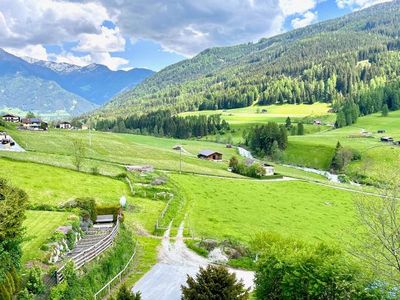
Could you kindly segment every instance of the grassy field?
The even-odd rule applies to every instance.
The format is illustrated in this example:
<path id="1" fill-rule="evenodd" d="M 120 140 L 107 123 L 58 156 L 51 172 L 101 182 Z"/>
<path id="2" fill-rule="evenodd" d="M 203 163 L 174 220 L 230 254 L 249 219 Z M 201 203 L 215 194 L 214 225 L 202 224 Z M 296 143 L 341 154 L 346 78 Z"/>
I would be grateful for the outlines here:
<path id="1" fill-rule="evenodd" d="M 334 118 L 334 114 L 328 113 L 329 107 L 326 103 L 316 103 L 312 105 L 307 105 L 303 104 L 299 105 L 288 105 L 290 104 L 280 105 L 258 106 L 256 105 L 248 107 L 228 110 L 219 110 L 192 112 L 182 113 L 183 116 L 190 115 L 204 115 L 221 114 L 222 118 L 229 122 L 231 124 L 254 124 L 265 123 L 269 121 L 284 122 L 288 116 L 294 121 L 309 116 L 323 116 L 327 115 Z M 266 109 L 266 113 L 262 111 Z"/>
<path id="2" fill-rule="evenodd" d="M 387 144 L 380 142 L 380 137 L 387 135 L 392 137 L 396 140 L 400 140 L 400 111 L 390 113 L 388 117 L 382 117 L 380 114 L 376 114 L 359 118 L 357 124 L 344 128 L 303 136 L 297 136 L 289 137 L 289 146 L 285 154 L 285 161 L 302 165 L 325 169 L 329 167 L 330 161 L 335 147 L 338 140 L 343 146 L 359 150 L 362 156 L 362 161 L 352 163 L 348 168 L 348 172 L 355 172 L 364 173 L 370 176 L 376 176 L 381 170 L 390 170 L 394 171 L 398 169 L 400 165 L 400 147 Z M 371 133 L 371 137 L 361 137 L 361 130 Z M 387 131 L 385 134 L 378 134 L 377 131 L 382 129 Z"/>
<path id="3" fill-rule="evenodd" d="M 59 212 L 39 211 L 26 211 L 26 219 L 24 222 L 24 226 L 26 230 L 25 240 L 22 246 L 23 255 L 22 260 L 24 262 L 40 258 L 42 253 L 40 248 L 44 243 L 51 235 L 55 230 L 58 227 L 66 224 L 68 217 L 70 213 Z"/>
<path id="4" fill-rule="evenodd" d="M 286 235 L 292 235 L 309 240 L 339 241 L 338 237 L 344 234 L 344 239 L 349 237 L 344 233 L 350 227 L 354 217 L 353 201 L 355 194 L 346 191 L 338 190 L 323 186 L 300 181 L 278 182 L 270 182 L 228 179 L 218 179 L 201 176 L 179 175 L 173 175 L 172 179 L 180 185 L 182 192 L 190 203 L 189 220 L 196 237 L 205 237 L 221 239 L 232 238 L 241 241 L 248 242 L 255 233 L 262 231 L 274 231 Z"/>
<path id="5" fill-rule="evenodd" d="M 129 190 L 127 184 L 122 181 L 107 177 L 82 173 L 71 170 L 44 165 L 34 163 L 14 161 L 6 159 L 0 159 L 2 167 L 0 169 L 0 177 L 6 178 L 14 185 L 19 187 L 27 192 L 31 203 L 44 204 L 59 205 L 69 200 L 81 197 L 91 197 L 101 204 L 119 203 L 119 198 L 123 195 L 129 195 Z"/>
<path id="6" fill-rule="evenodd" d="M 172 149 L 174 145 L 182 145 L 186 151 L 182 155 L 182 171 L 213 174 L 230 175 L 226 170 L 226 165 L 197 159 L 198 152 L 205 149 L 209 149 L 222 152 L 227 160 L 237 151 L 233 149 L 227 149 L 225 145 L 202 141 L 186 140 L 179 140 L 129 134 L 122 134 L 98 132 L 79 131 L 51 130 L 47 132 L 31 132 L 8 129 L 9 133 L 13 136 L 20 145 L 26 149 L 27 153 L 17 153 L 1 152 L 0 156 L 33 161 L 41 163 L 53 164 L 69 168 L 73 168 L 71 156 L 72 152 L 72 139 L 82 139 L 86 145 L 86 161 L 84 165 L 85 169 L 89 170 L 94 167 L 103 173 L 115 175 L 124 171 L 123 165 L 134 164 L 150 164 L 160 169 L 173 170 L 179 170 L 180 152 Z"/>

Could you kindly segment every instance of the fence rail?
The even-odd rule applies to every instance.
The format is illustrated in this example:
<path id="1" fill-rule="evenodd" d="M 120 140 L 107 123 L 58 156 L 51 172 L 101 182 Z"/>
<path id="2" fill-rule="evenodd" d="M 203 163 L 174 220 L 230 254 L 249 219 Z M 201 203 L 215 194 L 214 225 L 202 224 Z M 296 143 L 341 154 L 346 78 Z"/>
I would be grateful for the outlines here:
<path id="1" fill-rule="evenodd" d="M 119 227 L 119 218 L 118 216 L 116 224 L 108 235 L 94 245 L 88 248 L 71 258 L 70 261 L 73 261 L 75 265 L 75 270 L 79 269 L 85 264 L 89 262 L 102 253 L 109 247 L 111 246 L 118 231 Z M 65 264 L 61 268 L 56 271 L 56 280 L 57 284 L 63 281 L 64 278 L 63 271 L 65 268 Z"/>
<path id="2" fill-rule="evenodd" d="M 94 300 L 97 300 L 99 295 L 105 291 L 107 291 L 106 295 L 98 299 L 101 299 L 111 294 L 111 287 L 114 282 L 118 279 L 119 279 L 119 282 L 122 282 L 122 276 L 125 271 L 126 271 L 133 259 L 136 255 L 136 253 L 138 245 L 139 242 L 137 241 L 135 245 L 134 251 L 132 255 L 123 269 L 113 278 L 98 291 L 94 296 Z"/>

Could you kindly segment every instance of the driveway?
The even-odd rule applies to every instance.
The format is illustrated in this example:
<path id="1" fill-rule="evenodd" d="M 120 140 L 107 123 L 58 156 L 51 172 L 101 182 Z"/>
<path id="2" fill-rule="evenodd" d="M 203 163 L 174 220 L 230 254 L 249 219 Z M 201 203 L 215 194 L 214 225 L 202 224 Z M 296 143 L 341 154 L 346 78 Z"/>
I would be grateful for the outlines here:
<path id="1" fill-rule="evenodd" d="M 0 151 L 18 152 L 25 152 L 25 150 L 12 139 L 11 136 L 8 135 L 4 136 L 5 135 L 0 135 L 0 139 L 6 138 L 12 140 L 10 141 L 14 141 L 15 145 L 13 146 L 8 145 L 10 144 L 4 145 L 0 143 Z"/>
<path id="2" fill-rule="evenodd" d="M 143 300 L 177 300 L 181 299 L 181 286 L 186 284 L 187 275 L 194 276 L 198 271 L 200 267 L 204 267 L 211 263 L 209 260 L 196 254 L 187 248 L 183 240 L 183 229 L 184 227 L 183 222 L 178 231 L 175 243 L 171 243 L 170 238 L 170 228 L 165 233 L 162 242 L 161 248 L 159 252 L 159 262 L 147 273 L 139 280 L 133 288 L 134 292 L 141 292 Z M 242 279 L 246 287 L 253 288 L 254 272 L 244 271 L 240 270 L 228 269 L 235 273 L 238 279 Z"/>

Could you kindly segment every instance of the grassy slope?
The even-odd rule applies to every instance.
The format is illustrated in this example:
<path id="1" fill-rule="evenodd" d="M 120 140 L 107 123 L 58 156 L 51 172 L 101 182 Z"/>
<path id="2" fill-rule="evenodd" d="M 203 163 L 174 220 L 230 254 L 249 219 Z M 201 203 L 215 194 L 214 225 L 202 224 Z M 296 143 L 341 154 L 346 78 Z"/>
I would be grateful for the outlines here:
<path id="1" fill-rule="evenodd" d="M 123 171 L 122 165 L 129 164 L 150 164 L 160 169 L 179 170 L 179 152 L 172 149 L 175 144 L 182 144 L 189 154 L 182 154 L 182 167 L 183 171 L 225 175 L 230 175 L 226 170 L 226 165 L 197 159 L 196 155 L 200 150 L 209 149 L 222 152 L 227 160 L 235 153 L 235 149 L 226 149 L 225 145 L 199 141 L 187 141 L 138 135 L 95 132 L 91 134 L 91 145 L 88 131 L 74 131 L 52 130 L 48 132 L 29 132 L 13 130 L 8 130 L 18 143 L 28 151 L 27 153 L 12 153 L 2 152 L 0 155 L 20 159 L 35 161 L 42 163 L 57 164 L 64 167 L 73 168 L 71 161 L 72 145 L 71 139 L 81 139 L 85 141 L 87 146 L 86 163 L 86 168 L 96 167 L 102 172 L 115 175 Z"/>
<path id="2" fill-rule="evenodd" d="M 274 231 L 289 235 L 294 235 L 307 239 L 333 241 L 345 230 L 349 227 L 354 215 L 352 199 L 356 196 L 351 193 L 322 186 L 299 181 L 287 182 L 268 182 L 244 180 L 221 179 L 184 175 L 173 175 L 172 177 L 181 187 L 184 194 L 191 204 L 190 215 L 190 223 L 197 237 L 232 238 L 244 241 L 249 241 L 252 235 L 261 231 Z"/>
<path id="3" fill-rule="evenodd" d="M 344 146 L 359 150 L 363 158 L 362 162 L 357 162 L 350 165 L 349 170 L 361 172 L 361 170 L 366 168 L 366 173 L 373 176 L 376 175 L 379 169 L 392 170 L 398 169 L 400 161 L 400 147 L 393 146 L 380 142 L 380 137 L 384 135 L 392 136 L 396 140 L 400 140 L 400 111 L 390 113 L 388 117 L 381 117 L 380 114 L 376 114 L 360 118 L 355 125 L 335 130 L 303 136 L 294 136 L 289 138 L 289 146 L 286 152 L 285 157 L 288 162 L 299 163 L 307 166 L 311 166 L 321 168 L 325 168 L 329 166 L 330 158 L 328 154 L 333 152 L 338 140 Z M 362 129 L 372 133 L 372 138 L 352 138 L 351 136 L 359 135 Z M 387 130 L 385 134 L 376 134 L 379 129 Z"/>
<path id="4" fill-rule="evenodd" d="M 183 113 L 180 115 L 204 115 L 221 114 L 222 118 L 229 122 L 231 124 L 245 124 L 264 123 L 269 121 L 284 122 L 288 116 L 293 119 L 293 121 L 309 116 L 321 116 L 325 115 L 334 116 L 333 114 L 328 114 L 329 106 L 324 103 L 316 103 L 312 105 L 307 105 L 303 104 L 299 105 L 291 105 L 287 104 L 283 105 L 279 105 L 259 106 L 255 105 L 248 107 L 228 110 L 204 111 Z M 261 112 L 264 108 L 268 112 Z"/>
<path id="5" fill-rule="evenodd" d="M 75 198 L 82 197 L 94 197 L 99 204 L 118 203 L 120 196 L 124 194 L 128 196 L 129 192 L 127 185 L 124 182 L 107 177 L 87 174 L 66 169 L 32 163 L 7 160 L 1 159 L 0 177 L 8 179 L 12 184 L 21 188 L 27 192 L 32 203 L 36 203 L 58 205 Z"/>
<path id="6" fill-rule="evenodd" d="M 26 239 L 22 245 L 23 256 L 22 258 L 23 262 L 27 262 L 27 261 L 40 258 L 41 254 L 40 248 L 47 238 L 49 238 L 54 230 L 58 227 L 64 225 L 67 221 L 69 213 L 59 212 L 37 211 L 26 211 L 26 219 L 24 222 L 24 226 L 27 232 L 25 238 Z"/>

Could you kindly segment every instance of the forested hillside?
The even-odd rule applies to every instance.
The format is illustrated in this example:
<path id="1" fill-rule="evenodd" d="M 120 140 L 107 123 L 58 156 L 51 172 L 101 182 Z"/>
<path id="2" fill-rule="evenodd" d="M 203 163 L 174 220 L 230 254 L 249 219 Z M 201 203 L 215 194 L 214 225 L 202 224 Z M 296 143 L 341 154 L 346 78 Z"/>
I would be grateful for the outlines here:
<path id="1" fill-rule="evenodd" d="M 398 82 L 400 78 L 400 26 L 400 0 L 389 3 L 382 4 L 333 20 L 310 26 L 257 42 L 230 47 L 208 49 L 193 58 L 168 67 L 149 78 L 132 90 L 117 97 L 97 113 L 97 117 L 114 118 L 118 116 L 125 116 L 145 111 L 153 111 L 160 108 L 169 109 L 174 113 L 199 110 L 238 108 L 254 104 L 293 103 L 313 103 L 318 101 L 332 103 L 335 111 L 340 113 L 339 127 L 353 123 L 358 115 L 368 114 L 380 110 L 385 102 L 392 110 L 399 109 L 398 90 Z"/>

